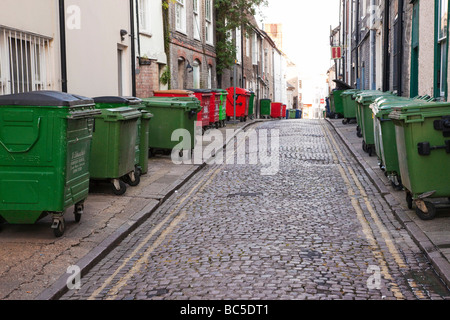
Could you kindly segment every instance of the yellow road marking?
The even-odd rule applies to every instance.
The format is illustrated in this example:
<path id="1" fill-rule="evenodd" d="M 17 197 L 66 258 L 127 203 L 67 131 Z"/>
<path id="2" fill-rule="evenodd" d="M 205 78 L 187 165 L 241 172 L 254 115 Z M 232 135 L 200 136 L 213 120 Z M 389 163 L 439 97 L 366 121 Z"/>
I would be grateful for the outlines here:
<path id="1" fill-rule="evenodd" d="M 187 215 L 186 210 L 177 216 L 178 210 L 202 183 L 204 183 L 202 187 L 196 192 L 201 192 L 216 176 L 223 168 L 219 166 L 211 175 L 208 173 L 193 187 L 187 195 L 182 198 L 177 206 L 170 212 L 168 216 L 155 227 L 140 243 L 133 251 L 131 255 L 122 262 L 122 263 L 112 275 L 106 279 L 104 283 L 92 293 L 88 300 L 93 300 L 97 296 L 109 285 L 110 285 L 119 272 L 127 265 L 150 240 L 173 216 L 176 216 L 167 228 L 167 229 L 163 231 L 155 241 L 134 264 L 133 268 L 123 277 L 119 280 L 113 288 L 108 291 L 108 300 L 113 299 L 115 294 L 119 291 L 121 287 L 125 286 L 127 282 L 135 273 L 139 271 L 142 265 L 147 261 L 149 256 Z M 243 142 L 245 142 L 245 138 L 237 142 L 238 146 Z M 233 152 L 227 159 L 231 158 L 234 154 Z M 234 142 L 234 138 L 231 138 L 230 143 Z M 227 161 L 223 163 L 229 163 Z"/>
<path id="2" fill-rule="evenodd" d="M 379 247 L 371 228 L 370 225 L 364 216 L 363 210 L 361 208 L 358 200 L 354 198 L 355 193 L 349 180 L 344 170 L 343 161 L 339 162 L 332 145 L 340 154 L 342 160 L 344 157 L 332 135 L 328 128 L 326 126 L 322 125 L 326 132 L 326 140 L 329 145 L 334 161 L 339 164 L 339 171 L 348 189 L 348 195 L 352 198 L 351 201 L 353 207 L 357 215 L 358 220 L 362 227 L 363 232 L 372 249 L 372 252 L 380 266 L 381 272 L 386 280 L 392 281 L 390 289 L 397 299 L 404 299 L 404 297 L 400 290 L 390 274 L 382 253 L 379 249 Z M 371 206 L 367 198 L 367 196 L 358 180 L 356 184 L 365 201 L 367 207 L 370 211 Z M 347 164 L 345 168 L 349 171 L 352 178 L 356 182 L 357 178 L 353 171 Z M 391 249 L 388 245 L 389 250 L 394 252 L 398 255 L 399 254 L 391 242 Z M 387 244 L 386 237 L 389 235 L 380 231 Z M 371 216 L 376 215 L 372 208 Z M 396 259 L 395 261 L 398 263 L 401 261 Z M 400 264 L 404 267 L 404 262 Z M 376 224 L 379 229 L 379 224 Z M 370 206 L 367 206 L 368 202 Z"/>

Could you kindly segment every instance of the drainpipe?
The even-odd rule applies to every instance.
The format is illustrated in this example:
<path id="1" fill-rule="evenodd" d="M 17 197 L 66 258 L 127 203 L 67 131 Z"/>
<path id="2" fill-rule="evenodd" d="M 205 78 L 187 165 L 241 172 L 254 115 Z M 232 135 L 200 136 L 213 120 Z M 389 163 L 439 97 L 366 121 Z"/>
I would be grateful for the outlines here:
<path id="1" fill-rule="evenodd" d="M 241 60 L 241 88 L 245 88 L 244 79 L 244 42 L 244 26 L 245 25 L 241 24 Z"/>
<path id="2" fill-rule="evenodd" d="M 376 50 L 375 47 L 375 39 L 376 31 L 374 26 L 375 12 L 376 2 L 375 0 L 371 0 L 370 24 L 370 53 L 371 51 L 370 58 L 370 86 L 371 90 L 375 90 L 376 88 L 376 84 L 375 63 Z"/>
<path id="3" fill-rule="evenodd" d="M 59 0 L 59 16 L 60 38 L 60 48 L 61 70 L 61 78 L 62 92 L 68 93 L 67 92 L 67 62 L 66 43 L 65 20 L 65 1 L 63 0 Z"/>
<path id="4" fill-rule="evenodd" d="M 403 41 L 403 10 L 404 0 L 398 0 L 398 31 L 399 51 L 399 55 L 396 55 L 400 58 L 397 64 L 397 69 L 396 71 L 398 75 L 397 80 L 397 86 L 398 96 L 401 96 L 403 92 L 402 91 L 402 82 L 403 60 L 403 50 L 404 46 Z"/>
<path id="5" fill-rule="evenodd" d="M 131 39 L 131 47 L 132 77 L 132 96 L 135 97 L 136 95 L 136 65 L 135 34 L 135 30 L 134 23 L 135 19 L 134 15 L 133 0 L 129 0 L 130 8 L 130 19 L 131 29 L 130 33 Z"/>
<path id="6" fill-rule="evenodd" d="M 360 31 L 360 14 L 359 7 L 360 1 L 358 0 L 356 2 L 356 7 L 355 28 L 355 39 L 356 37 L 355 44 L 355 80 L 357 85 L 355 87 L 358 89 L 362 88 L 361 87 L 361 79 L 359 79 L 359 51 Z M 358 86 L 358 79 L 360 80 Z"/>
<path id="7" fill-rule="evenodd" d="M 389 28 L 390 20 L 389 22 L 390 17 L 389 6 L 389 0 L 385 0 L 384 2 L 383 33 L 383 91 L 389 91 L 389 66 L 390 60 L 388 59 L 389 55 Z"/>

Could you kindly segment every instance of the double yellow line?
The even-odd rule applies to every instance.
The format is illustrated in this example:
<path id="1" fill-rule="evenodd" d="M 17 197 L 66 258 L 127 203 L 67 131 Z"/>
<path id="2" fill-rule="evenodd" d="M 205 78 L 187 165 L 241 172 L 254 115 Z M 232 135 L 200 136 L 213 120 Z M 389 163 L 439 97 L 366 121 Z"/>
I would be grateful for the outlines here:
<path id="1" fill-rule="evenodd" d="M 362 199 L 373 220 L 387 247 L 394 260 L 400 269 L 405 269 L 407 266 L 398 251 L 389 233 L 380 219 L 377 213 L 374 209 L 369 199 L 365 190 L 362 186 L 353 169 L 348 165 L 346 161 L 339 161 L 335 151 L 336 149 L 339 154 L 341 160 L 345 158 L 336 141 L 327 126 L 322 124 L 322 126 L 325 132 L 326 140 L 330 148 L 334 161 L 339 164 L 338 168 L 342 178 L 345 182 L 352 205 L 357 215 L 358 220 L 362 227 L 363 232 L 371 247 L 374 256 L 379 264 L 382 274 L 386 280 L 390 281 L 390 289 L 397 299 L 405 299 L 399 288 L 390 274 L 383 253 L 380 248 L 369 223 L 365 217 L 364 213 L 354 191 L 353 186 L 356 186 Z M 414 292 L 418 298 L 424 298 L 425 296 L 421 290 L 419 290 L 414 282 L 409 282 L 409 284 L 414 290 Z M 352 184 L 344 170 L 348 172 L 354 184 Z"/>
<path id="2" fill-rule="evenodd" d="M 93 300 L 106 288 L 111 285 L 117 276 L 129 263 L 132 259 L 136 257 L 139 253 L 162 228 L 171 220 L 172 220 L 168 227 L 164 229 L 154 242 L 149 246 L 135 263 L 131 269 L 121 278 L 117 281 L 115 285 L 108 291 L 106 299 L 112 301 L 119 292 L 135 274 L 137 274 L 148 261 L 150 256 L 154 251 L 166 238 L 187 216 L 187 212 L 184 210 L 179 211 L 189 199 L 193 202 L 196 197 L 192 198 L 193 192 L 199 193 L 203 191 L 224 168 L 220 166 L 216 169 L 211 169 L 207 172 L 204 173 L 204 175 L 179 202 L 159 224 L 155 226 L 147 236 L 141 240 L 139 244 L 127 258 L 123 260 L 122 264 L 118 267 L 116 271 L 107 278 L 103 284 L 92 293 L 88 300 Z M 245 135 L 237 144 L 236 149 L 245 141 Z M 224 163 L 228 163 L 229 158 L 235 155 L 233 152 Z M 234 143 L 234 138 L 229 141 Z"/>

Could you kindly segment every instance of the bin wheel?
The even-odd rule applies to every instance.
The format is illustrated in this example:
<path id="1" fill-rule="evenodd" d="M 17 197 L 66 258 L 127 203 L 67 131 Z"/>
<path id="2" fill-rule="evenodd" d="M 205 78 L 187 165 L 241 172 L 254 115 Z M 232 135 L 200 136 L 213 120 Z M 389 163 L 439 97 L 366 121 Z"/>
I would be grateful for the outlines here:
<path id="1" fill-rule="evenodd" d="M 65 232 L 65 221 L 64 217 L 60 217 L 61 218 L 57 218 L 59 219 L 57 227 L 53 229 L 54 235 L 56 238 L 62 237 Z"/>
<path id="2" fill-rule="evenodd" d="M 140 174 L 138 170 L 135 170 L 135 171 L 122 177 L 122 180 L 129 185 L 134 187 L 138 185 L 139 185 L 140 181 Z M 134 172 L 134 182 L 131 176 Z"/>
<path id="3" fill-rule="evenodd" d="M 342 121 L 342 124 L 346 125 L 347 123 L 348 125 L 348 120 L 344 118 Z"/>
<path id="4" fill-rule="evenodd" d="M 413 204 L 413 200 L 412 196 L 410 192 L 407 192 L 406 195 L 406 200 L 407 206 L 409 210 L 412 210 Z"/>
<path id="5" fill-rule="evenodd" d="M 357 137 L 362 138 L 363 136 L 361 132 L 362 131 L 357 131 Z"/>
<path id="6" fill-rule="evenodd" d="M 426 213 L 421 210 L 420 210 L 417 206 L 415 210 L 417 215 L 418 215 L 421 220 L 432 220 L 435 218 L 436 214 L 436 208 L 434 204 L 428 201 L 424 201 L 425 206 L 426 205 L 428 212 Z"/>
<path id="7" fill-rule="evenodd" d="M 81 221 L 81 217 L 84 212 L 84 203 L 80 203 L 75 205 L 74 216 L 75 216 L 75 220 L 77 223 Z"/>
<path id="8" fill-rule="evenodd" d="M 226 121 L 224 119 L 223 121 L 223 127 L 226 127 L 227 125 Z"/>
<path id="9" fill-rule="evenodd" d="M 368 153 L 370 157 L 373 155 L 373 149 L 375 149 L 371 146 L 368 146 L 367 149 L 368 149 Z"/>
<path id="10" fill-rule="evenodd" d="M 149 156 L 150 158 L 155 157 L 156 153 L 155 149 L 151 148 L 149 150 Z"/>
<path id="11" fill-rule="evenodd" d="M 127 188 L 126 183 L 119 179 L 116 179 L 116 180 L 118 184 L 118 189 L 115 184 L 113 180 L 112 185 L 112 189 L 115 195 L 121 196 L 122 195 L 126 193 Z"/>
<path id="12" fill-rule="evenodd" d="M 362 142 L 362 148 L 364 152 L 367 152 L 367 146 L 364 140 Z"/>

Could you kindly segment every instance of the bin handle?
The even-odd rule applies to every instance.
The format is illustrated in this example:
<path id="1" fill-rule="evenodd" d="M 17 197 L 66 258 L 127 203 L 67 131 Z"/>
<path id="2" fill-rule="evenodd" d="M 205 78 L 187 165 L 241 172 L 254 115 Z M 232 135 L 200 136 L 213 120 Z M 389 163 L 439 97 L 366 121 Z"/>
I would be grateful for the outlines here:
<path id="1" fill-rule="evenodd" d="M 20 153 L 25 153 L 31 150 L 35 145 L 39 139 L 40 135 L 40 127 L 41 119 L 39 116 L 37 123 L 37 135 L 35 140 L 28 148 L 24 150 L 16 151 L 9 149 L 0 139 L 0 145 L 9 153 L 17 154 Z"/>
<path id="2" fill-rule="evenodd" d="M 424 116 L 422 115 L 424 114 L 410 114 L 412 115 L 408 115 L 405 120 L 405 123 L 415 123 L 424 122 L 425 120 Z M 420 117 L 416 119 L 412 119 L 410 118 L 415 116 L 415 117 L 419 116 Z"/>

